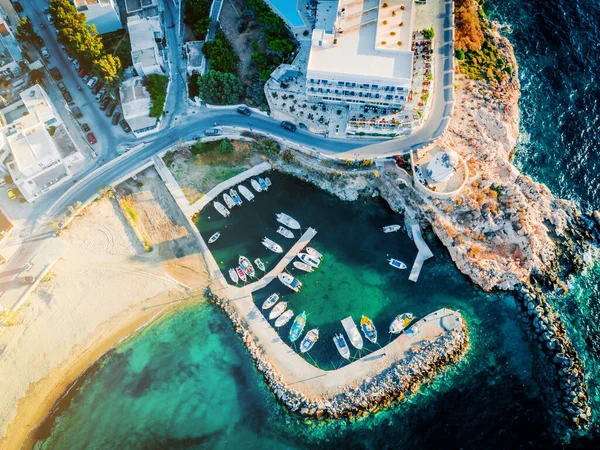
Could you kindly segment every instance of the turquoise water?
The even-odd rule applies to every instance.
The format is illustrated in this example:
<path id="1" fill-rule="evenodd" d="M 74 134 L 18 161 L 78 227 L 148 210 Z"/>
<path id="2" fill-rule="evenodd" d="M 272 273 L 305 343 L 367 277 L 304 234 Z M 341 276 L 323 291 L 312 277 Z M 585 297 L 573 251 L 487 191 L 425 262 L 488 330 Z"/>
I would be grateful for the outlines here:
<path id="1" fill-rule="evenodd" d="M 303 27 L 304 23 L 297 9 L 297 0 L 268 0 L 267 2 L 271 4 L 293 27 Z"/>

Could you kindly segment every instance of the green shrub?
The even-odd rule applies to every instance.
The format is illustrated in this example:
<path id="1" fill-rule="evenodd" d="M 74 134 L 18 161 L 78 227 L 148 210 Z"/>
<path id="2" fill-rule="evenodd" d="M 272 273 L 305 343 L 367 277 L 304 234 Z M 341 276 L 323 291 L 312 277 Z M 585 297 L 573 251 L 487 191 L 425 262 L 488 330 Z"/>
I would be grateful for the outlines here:
<path id="1" fill-rule="evenodd" d="M 431 40 L 434 38 L 435 34 L 433 27 L 429 28 L 427 28 L 423 30 L 423 34 L 425 38 Z"/>
<path id="2" fill-rule="evenodd" d="M 237 75 L 230 73 L 223 73 L 211 70 L 205 75 L 199 76 L 197 81 L 200 96 L 206 103 L 218 105 L 229 104 L 238 104 L 243 93 L 243 89 L 241 81 Z"/>
<path id="3" fill-rule="evenodd" d="M 221 152 L 228 154 L 232 153 L 235 149 L 234 145 L 231 143 L 229 139 L 223 139 L 221 142 L 220 146 Z"/>
<path id="4" fill-rule="evenodd" d="M 163 113 L 167 92 L 166 92 L 168 81 L 168 76 L 157 74 L 153 74 L 146 77 L 146 88 L 150 94 L 151 106 L 149 116 L 152 117 L 159 118 Z"/>

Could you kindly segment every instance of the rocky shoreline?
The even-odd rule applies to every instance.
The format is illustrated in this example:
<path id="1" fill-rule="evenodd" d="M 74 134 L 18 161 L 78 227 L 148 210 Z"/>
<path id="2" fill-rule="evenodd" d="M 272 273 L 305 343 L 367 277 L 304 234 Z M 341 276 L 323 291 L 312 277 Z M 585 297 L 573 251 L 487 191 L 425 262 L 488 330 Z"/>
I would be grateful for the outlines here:
<path id="1" fill-rule="evenodd" d="M 331 418 L 347 418 L 363 416 L 403 399 L 417 390 L 422 383 L 433 378 L 449 364 L 458 362 L 468 348 L 469 340 L 466 326 L 463 322 L 461 329 L 449 332 L 432 342 L 424 342 L 418 351 L 411 351 L 407 357 L 395 362 L 377 376 L 365 379 L 360 386 L 348 389 L 329 398 L 311 398 L 289 387 L 269 361 L 264 351 L 256 341 L 245 322 L 227 300 L 220 298 L 207 288 L 205 295 L 211 302 L 219 307 L 230 319 L 235 330 L 246 347 L 257 369 L 262 375 L 278 401 L 294 412 L 304 417 L 320 419 Z"/>

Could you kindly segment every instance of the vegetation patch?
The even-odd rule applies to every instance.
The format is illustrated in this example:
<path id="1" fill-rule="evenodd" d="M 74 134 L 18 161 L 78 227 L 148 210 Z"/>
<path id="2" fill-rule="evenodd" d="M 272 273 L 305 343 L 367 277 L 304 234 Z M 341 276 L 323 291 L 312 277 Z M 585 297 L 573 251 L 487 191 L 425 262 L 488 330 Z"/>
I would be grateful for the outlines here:
<path id="1" fill-rule="evenodd" d="M 185 17 L 183 22 L 190 27 L 194 35 L 197 40 L 204 40 L 211 22 L 209 15 L 212 1 L 210 0 L 189 0 L 185 2 L 184 13 Z"/>
<path id="2" fill-rule="evenodd" d="M 110 53 L 116 56 L 120 59 L 123 68 L 127 68 L 133 65 L 133 62 L 131 56 L 131 45 L 128 31 L 124 28 L 116 31 L 100 35 L 105 48 Z"/>
<path id="3" fill-rule="evenodd" d="M 197 78 L 197 85 L 199 94 L 203 101 L 207 103 L 216 105 L 235 104 L 239 103 L 244 90 L 240 79 L 236 74 L 230 73 L 226 73 L 210 70 L 206 75 L 202 75 Z"/>
<path id="4" fill-rule="evenodd" d="M 167 92 L 168 76 L 157 74 L 150 74 L 145 80 L 147 89 L 150 95 L 151 101 L 151 106 L 149 116 L 157 118 L 163 114 Z"/>

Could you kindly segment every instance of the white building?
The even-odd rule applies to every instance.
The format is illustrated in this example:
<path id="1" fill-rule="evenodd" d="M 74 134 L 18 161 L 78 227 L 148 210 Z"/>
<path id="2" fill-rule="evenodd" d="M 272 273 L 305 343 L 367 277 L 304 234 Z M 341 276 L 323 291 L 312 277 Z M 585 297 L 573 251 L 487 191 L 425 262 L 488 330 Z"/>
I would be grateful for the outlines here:
<path id="1" fill-rule="evenodd" d="M 414 15 L 414 5 L 412 0 L 340 0 L 336 1 L 321 1 L 318 5 L 315 28 L 312 35 L 312 43 L 307 68 L 307 95 L 310 100 L 337 103 L 352 103 L 400 107 L 406 102 L 410 91 L 412 79 L 413 54 L 411 50 Z"/>
<path id="2" fill-rule="evenodd" d="M 202 51 L 204 41 L 189 41 L 184 44 L 184 46 L 187 58 L 187 71 L 188 75 L 198 74 L 203 75 L 206 69 L 206 60 Z"/>
<path id="3" fill-rule="evenodd" d="M 125 6 L 126 12 L 128 16 L 135 15 L 146 17 L 158 16 L 160 13 L 160 8 L 158 0 L 125 0 Z"/>
<path id="4" fill-rule="evenodd" d="M 114 0 L 74 0 L 74 4 L 78 12 L 85 14 L 87 23 L 95 25 L 100 34 L 108 33 L 123 28 L 121 20 L 118 6 Z"/>
<path id="5" fill-rule="evenodd" d="M 0 15 L 0 74 L 9 78 L 12 78 L 19 75 L 22 71 L 19 63 L 23 61 L 22 50 L 4 19 Z"/>
<path id="6" fill-rule="evenodd" d="M 142 18 L 138 16 L 132 16 L 128 18 L 127 24 L 129 32 L 131 45 L 131 52 L 134 68 L 138 75 L 145 76 L 152 74 L 164 74 L 164 62 L 158 42 L 162 41 L 163 37 L 163 32 L 158 17 Z"/>
<path id="7" fill-rule="evenodd" d="M 69 167 L 84 160 L 83 157 L 74 145 L 63 124 L 44 90 L 37 85 L 27 89 L 20 94 L 21 99 L 0 111 L 0 159 L 4 161 L 15 183 L 27 201 L 34 200 L 72 177 Z"/>
<path id="8" fill-rule="evenodd" d="M 142 77 L 134 77 L 123 82 L 120 88 L 120 96 L 123 115 L 136 137 L 138 137 L 153 133 L 158 130 L 158 119 L 149 116 L 151 105 L 150 95 L 144 86 Z"/>

